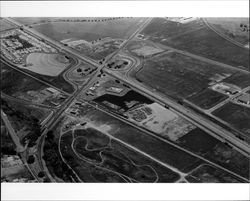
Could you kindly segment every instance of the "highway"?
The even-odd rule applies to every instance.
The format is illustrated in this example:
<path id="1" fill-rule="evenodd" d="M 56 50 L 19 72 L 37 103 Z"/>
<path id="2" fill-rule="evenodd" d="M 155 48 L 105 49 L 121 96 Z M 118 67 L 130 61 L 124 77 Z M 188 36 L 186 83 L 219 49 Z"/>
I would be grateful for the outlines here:
<path id="1" fill-rule="evenodd" d="M 248 74 L 250 73 L 249 68 L 248 71 L 246 66 L 245 69 L 233 66 L 223 63 L 198 55 L 190 53 L 190 52 L 178 49 L 165 45 L 155 42 L 150 41 L 146 41 L 146 42 L 155 46 L 156 45 L 160 48 L 164 50 L 170 50 L 174 52 L 176 52 L 183 55 L 196 59 L 210 64 L 215 65 L 232 70 L 235 70 L 243 73 Z"/>
<path id="2" fill-rule="evenodd" d="M 124 118 L 121 116 L 114 113 L 108 112 L 100 107 L 90 103 L 86 103 L 105 113 L 131 126 L 136 128 L 144 133 L 149 135 L 172 146 L 173 146 L 178 149 L 185 152 L 186 153 L 200 159 L 206 163 L 207 163 L 225 171 L 239 178 L 240 178 L 246 182 L 250 181 L 249 180 L 217 164 L 205 158 L 186 149 L 170 141 L 163 138 L 151 131 L 147 129 L 137 125 L 134 123 L 129 121 L 128 119 Z M 166 167 L 167 167 L 173 171 L 177 172 L 178 174 L 182 176 L 185 176 L 188 175 L 184 173 L 179 170 L 178 169 L 167 164 L 163 165 Z M 159 162 L 158 158 L 156 161 L 154 157 L 150 156 L 151 159 L 157 162 Z M 113 139 L 119 140 L 119 142 L 122 141 L 113 136 Z M 149 154 L 144 153 L 144 155 L 148 157 Z M 123 142 L 123 144 L 127 146 L 127 143 Z M 139 150 L 136 147 L 135 151 Z M 160 161 L 161 163 L 159 164 L 162 164 L 164 162 Z M 107 134 L 102 131 L 101 132 L 105 134 Z M 129 145 L 128 147 L 134 147 Z M 141 153 L 142 151 L 138 152 Z M 110 136 L 110 134 L 107 135 Z"/>
<path id="3" fill-rule="evenodd" d="M 76 90 L 74 94 L 67 100 L 64 103 L 58 111 L 46 124 L 45 129 L 42 134 L 42 136 L 38 139 L 37 144 L 39 160 L 39 164 L 43 164 L 41 155 L 43 146 L 44 138 L 48 130 L 52 129 L 58 121 L 63 112 L 65 111 L 78 95 L 82 93 L 94 84 L 98 78 L 98 76 L 103 69 L 108 74 L 116 78 L 121 80 L 128 85 L 140 93 L 141 93 L 154 100 L 164 106 L 170 106 L 172 110 L 184 117 L 199 127 L 200 127 L 212 135 L 225 139 L 229 141 L 238 149 L 246 155 L 249 156 L 250 151 L 248 146 L 244 143 L 233 136 L 228 132 L 227 132 L 217 125 L 198 115 L 188 110 L 167 97 L 159 94 L 153 93 L 151 89 L 146 88 L 145 86 L 129 77 L 124 77 L 106 69 L 104 69 L 107 63 L 123 49 L 127 44 L 131 40 L 149 23 L 151 19 L 149 18 L 126 40 L 124 42 L 119 49 L 107 57 L 105 62 L 101 65 L 95 61 L 82 55 L 76 51 L 71 48 L 65 46 L 59 42 L 53 40 L 39 33 L 33 29 L 31 29 L 9 18 L 7 19 L 19 26 L 22 26 L 25 31 L 39 37 L 44 39 L 58 48 L 74 56 L 80 60 L 83 60 L 97 67 L 97 69 L 92 78 L 83 86 Z M 210 63 L 218 65 L 232 69 L 236 69 L 245 73 L 249 73 L 248 71 L 224 64 L 199 56 L 180 50 L 175 49 L 170 47 L 164 46 L 164 49 L 170 50 Z M 157 44 L 160 46 L 162 44 Z M 182 149 L 184 148 L 178 147 Z"/>
<path id="4" fill-rule="evenodd" d="M 103 70 L 108 74 L 116 78 L 121 80 L 128 85 L 140 93 L 154 100 L 165 107 L 165 106 L 169 106 L 173 111 L 179 114 L 192 123 L 206 131 L 213 136 L 219 137 L 226 140 L 245 155 L 248 157 L 250 156 L 250 149 L 248 144 L 235 137 L 233 134 L 222 128 L 217 125 L 209 120 L 202 117 L 189 110 L 183 106 L 174 101 L 170 99 L 165 95 L 158 93 L 152 92 L 152 89 L 150 89 L 144 85 L 143 85 L 137 81 L 128 77 L 125 78 L 117 73 L 111 71 L 107 69 Z"/>
<path id="5" fill-rule="evenodd" d="M 106 65 L 121 49 L 123 47 L 139 33 L 150 21 L 152 19 L 150 18 L 146 20 L 145 21 L 122 45 L 120 49 L 119 49 L 108 57 L 104 63 L 105 64 L 101 65 L 94 64 L 97 65 L 97 69 L 95 73 L 93 75 L 91 79 L 89 79 L 87 83 L 81 87 L 66 101 L 64 103 L 61 107 L 52 118 L 48 121 L 44 127 L 45 128 L 41 136 L 38 140 L 37 143 L 38 152 L 40 153 L 38 158 L 39 162 L 39 164 L 43 164 L 41 155 L 43 146 L 42 145 L 44 139 L 43 137 L 49 130 L 53 128 L 58 121 L 61 115 L 70 105 L 75 98 L 81 93 L 83 93 L 83 91 L 89 89 L 89 87 L 93 85 L 93 83 L 99 78 L 97 77 L 100 73 L 100 72 Z M 86 57 L 82 60 L 86 61 Z M 73 55 L 75 56 L 74 52 Z"/>

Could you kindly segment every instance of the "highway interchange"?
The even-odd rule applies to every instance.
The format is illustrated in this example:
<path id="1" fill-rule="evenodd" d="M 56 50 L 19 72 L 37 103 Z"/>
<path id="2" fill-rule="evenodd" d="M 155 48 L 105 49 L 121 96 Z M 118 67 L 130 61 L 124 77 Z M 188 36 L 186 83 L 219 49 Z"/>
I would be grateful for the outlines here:
<path id="1" fill-rule="evenodd" d="M 36 154 L 39 166 L 46 172 L 52 182 L 55 181 L 50 175 L 42 158 L 43 152 L 43 145 L 47 132 L 53 128 L 59 120 L 61 116 L 65 111 L 78 96 L 88 90 L 98 79 L 98 75 L 104 72 L 115 78 L 120 80 L 125 83 L 133 89 L 164 106 L 172 110 L 197 126 L 201 128 L 213 136 L 223 141 L 227 141 L 232 146 L 248 157 L 250 152 L 249 145 L 236 137 L 226 130 L 205 118 L 193 112 L 166 96 L 157 92 L 153 91 L 134 79 L 130 74 L 131 70 L 141 65 L 140 60 L 131 56 L 130 60 L 134 62 L 130 69 L 124 74 L 114 71 L 109 70 L 105 68 L 108 62 L 112 60 L 116 55 L 121 54 L 128 43 L 136 37 L 151 20 L 151 18 L 147 18 L 134 32 L 129 38 L 124 41 L 119 49 L 107 57 L 103 63 L 101 64 L 79 53 L 75 50 L 47 37 L 31 28 L 27 26 L 25 26 L 10 18 L 7 18 L 8 21 L 18 26 L 23 28 L 24 31 L 44 40 L 58 49 L 70 55 L 78 61 L 82 60 L 98 68 L 97 69 L 85 85 L 79 87 L 74 85 L 76 91 L 72 94 L 66 94 L 70 96 L 60 107 L 57 112 L 53 114 L 43 127 L 44 129 L 37 142 L 36 148 L 37 150 Z M 167 140 L 163 140 L 170 144 L 211 164 L 239 177 L 245 181 L 249 181 L 244 178 L 232 172 L 185 149 Z M 13 132 L 13 129 L 6 118 L 5 114 L 1 111 L 1 115 L 11 135 L 15 139 L 14 141 L 21 153 L 25 151 L 20 145 Z M 34 177 L 41 183 L 42 179 L 37 177 L 37 170 L 31 166 L 29 168 Z M 165 46 L 164 48 L 190 56 L 190 54 L 180 50 Z M 135 125 L 120 117 L 111 113 L 108 113 L 134 126 Z M 136 127 L 151 135 L 157 136 L 150 132 L 137 126 Z M 12 66 L 10 66 L 29 76 L 32 76 Z M 147 154 L 133 148 L 133 149 L 142 154 Z M 209 60 L 209 62 L 218 64 L 218 62 Z M 63 73 L 66 74 L 73 66 Z M 24 163 L 29 166 L 26 162 L 26 159 L 23 158 Z M 201 57 L 191 54 L 192 57 Z M 223 67 L 227 67 L 231 68 L 231 66 L 226 65 Z M 202 59 L 207 61 L 206 57 Z M 68 79 L 65 75 L 64 79 Z M 40 79 L 32 77 L 40 81 Z M 68 82 L 73 83 L 68 80 Z M 101 110 L 101 108 L 96 108 Z M 162 140 L 162 138 L 158 137 Z"/>

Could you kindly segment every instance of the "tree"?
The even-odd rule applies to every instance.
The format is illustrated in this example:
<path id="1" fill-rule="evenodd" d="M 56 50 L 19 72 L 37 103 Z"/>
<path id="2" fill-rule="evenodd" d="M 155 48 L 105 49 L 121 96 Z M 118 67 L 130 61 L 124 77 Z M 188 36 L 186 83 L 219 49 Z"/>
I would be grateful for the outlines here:
<path id="1" fill-rule="evenodd" d="M 45 173 L 42 171 L 41 170 L 38 174 L 38 177 L 41 178 L 45 176 Z"/>
<path id="2" fill-rule="evenodd" d="M 30 164 L 34 163 L 35 161 L 35 157 L 32 155 L 31 154 L 28 158 L 27 163 Z"/>

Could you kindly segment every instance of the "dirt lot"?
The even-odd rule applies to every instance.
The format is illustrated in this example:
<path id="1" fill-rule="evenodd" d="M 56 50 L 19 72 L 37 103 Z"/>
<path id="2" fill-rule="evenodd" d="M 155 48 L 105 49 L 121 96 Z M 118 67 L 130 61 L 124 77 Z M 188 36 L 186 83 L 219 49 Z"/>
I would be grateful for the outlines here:
<path id="1" fill-rule="evenodd" d="M 28 55 L 26 59 L 26 63 L 31 65 L 27 65 L 27 67 L 22 67 L 24 68 L 31 71 L 42 75 L 53 76 L 58 76 L 69 64 L 68 58 L 67 60 L 64 55 L 54 54 L 36 53 L 32 53 Z"/>

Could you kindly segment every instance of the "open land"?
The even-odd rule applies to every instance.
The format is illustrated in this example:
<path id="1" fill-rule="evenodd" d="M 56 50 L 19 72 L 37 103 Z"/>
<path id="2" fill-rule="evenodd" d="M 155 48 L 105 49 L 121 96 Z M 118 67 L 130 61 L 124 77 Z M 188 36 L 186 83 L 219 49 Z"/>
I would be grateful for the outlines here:
<path id="1" fill-rule="evenodd" d="M 66 19 L 59 21 L 56 20 L 51 22 L 45 23 L 41 23 L 37 25 L 33 25 L 33 28 L 37 31 L 45 35 L 74 49 L 86 56 L 92 59 L 97 60 L 101 60 L 118 49 L 123 41 L 123 40 L 128 38 L 142 21 L 145 19 L 141 18 L 117 18 L 106 20 L 101 18 L 92 20 L 90 19 L 82 19 Z"/>
<path id="2" fill-rule="evenodd" d="M 164 18 L 155 18 L 141 33 L 148 39 L 166 45 L 179 49 L 183 50 L 215 60 L 224 63 L 240 68 L 247 70 L 249 70 L 249 50 L 246 48 L 239 47 L 227 40 L 222 37 L 208 27 L 203 23 L 201 19 L 198 19 L 189 23 L 181 23 L 170 21 Z"/>
<path id="3" fill-rule="evenodd" d="M 249 179 L 249 159 L 245 156 L 231 147 L 215 138 L 198 128 L 196 128 L 184 136 L 178 139 L 177 143 L 181 145 L 183 147 L 208 159 L 232 171 L 237 173 L 242 176 Z"/>
<path id="4" fill-rule="evenodd" d="M 28 101 L 38 104 L 41 104 L 54 107 L 57 106 L 63 102 L 67 97 L 66 95 L 41 82 L 10 67 L 4 63 L 0 63 L 2 64 L 1 69 L 1 78 L 2 76 L 1 85 L 1 89 L 2 93 L 12 97 L 17 98 Z"/>
<path id="5" fill-rule="evenodd" d="M 190 181 L 196 183 L 196 182 L 199 183 L 241 183 L 242 181 L 232 175 L 229 174 L 221 171 L 211 166 L 207 165 L 203 165 L 197 169 L 190 174 L 190 175 L 186 177 L 188 181 Z"/>
<path id="6" fill-rule="evenodd" d="M 245 18 L 206 18 L 206 20 L 215 30 L 224 35 L 237 42 L 238 42 L 244 46 L 250 45 L 249 44 L 249 32 L 248 33 L 247 29 L 249 30 L 249 19 Z"/>
<path id="7" fill-rule="evenodd" d="M 214 74 L 218 74 L 222 76 L 227 77 L 233 74 L 233 70 L 224 69 L 217 66 L 213 65 L 182 55 L 178 53 L 167 53 L 154 57 L 150 59 L 146 60 L 141 69 L 135 73 L 136 78 L 140 81 L 163 93 L 168 95 L 174 98 L 187 98 L 196 94 L 205 93 L 201 91 L 205 90 L 214 79 Z M 218 97 L 220 101 L 225 97 L 222 95 Z M 211 107 L 213 103 L 209 103 L 207 107 Z"/>
<path id="8" fill-rule="evenodd" d="M 0 31 L 3 31 L 11 29 L 16 28 L 16 26 L 7 22 L 5 22 L 7 21 L 1 18 L 0 19 Z"/>
<path id="9" fill-rule="evenodd" d="M 0 19 L 1 60 L 1 130 L 4 148 L 1 153 L 2 182 L 38 181 L 43 182 L 66 182 L 77 183 L 81 182 L 157 183 L 241 183 L 249 181 L 249 160 L 247 146 L 250 141 L 250 105 L 249 94 L 250 88 L 249 55 L 249 20 L 241 18 L 207 18 L 185 17 L 146 18 L 110 17 L 92 18 L 41 18 L 8 18 Z"/>
<path id="10" fill-rule="evenodd" d="M 63 134 L 61 141 L 61 147 L 62 155 L 67 158 L 70 152 L 72 158 L 78 158 L 75 160 L 76 164 L 73 169 L 80 173 L 80 177 L 83 181 L 92 178 L 90 181 L 95 182 L 172 182 L 178 179 L 178 175 L 175 173 L 149 160 L 130 150 L 119 143 L 108 138 L 100 132 L 91 128 L 80 130 L 75 130 L 73 135 L 70 133 Z"/>
<path id="11" fill-rule="evenodd" d="M 73 58 L 62 53 L 50 45 L 39 39 L 31 35 L 20 29 L 16 29 L 14 30 L 6 31 L 1 33 L 0 37 L 1 41 L 1 58 L 5 62 L 10 63 L 7 65 L 15 66 L 15 68 L 20 68 L 24 72 L 39 79 L 57 87 L 71 94 L 74 90 L 74 87 L 63 78 L 63 72 L 75 64 L 76 62 Z"/>
<path id="12" fill-rule="evenodd" d="M 250 108 L 237 104 L 231 103 L 227 103 L 218 109 L 213 112 L 212 114 L 218 117 L 224 121 L 228 123 L 245 134 L 248 142 L 249 140 L 250 142 L 250 123 L 249 125 L 250 119 Z"/>

